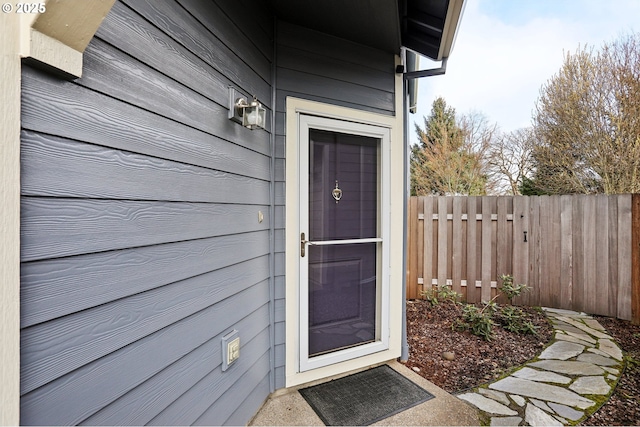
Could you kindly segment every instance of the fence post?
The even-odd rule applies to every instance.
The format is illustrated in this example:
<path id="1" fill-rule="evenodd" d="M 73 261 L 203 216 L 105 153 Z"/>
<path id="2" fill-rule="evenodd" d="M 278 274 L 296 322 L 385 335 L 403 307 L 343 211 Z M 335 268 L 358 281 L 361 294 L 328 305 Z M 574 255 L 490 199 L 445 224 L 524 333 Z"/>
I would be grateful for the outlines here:
<path id="1" fill-rule="evenodd" d="M 635 324 L 640 324 L 640 194 L 632 194 L 632 219 L 631 223 L 632 245 L 631 255 L 632 259 L 631 288 L 632 322 Z"/>

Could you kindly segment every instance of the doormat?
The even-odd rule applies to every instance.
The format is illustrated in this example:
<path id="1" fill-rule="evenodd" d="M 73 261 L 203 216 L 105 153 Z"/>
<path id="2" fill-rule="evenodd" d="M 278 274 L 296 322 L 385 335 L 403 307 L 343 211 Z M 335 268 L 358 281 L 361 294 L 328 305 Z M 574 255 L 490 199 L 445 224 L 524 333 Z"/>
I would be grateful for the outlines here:
<path id="1" fill-rule="evenodd" d="M 431 399 L 434 396 L 387 365 L 381 366 L 325 383 L 298 390 L 300 393 L 327 426 L 362 425 L 368 425 L 383 419 Z"/>

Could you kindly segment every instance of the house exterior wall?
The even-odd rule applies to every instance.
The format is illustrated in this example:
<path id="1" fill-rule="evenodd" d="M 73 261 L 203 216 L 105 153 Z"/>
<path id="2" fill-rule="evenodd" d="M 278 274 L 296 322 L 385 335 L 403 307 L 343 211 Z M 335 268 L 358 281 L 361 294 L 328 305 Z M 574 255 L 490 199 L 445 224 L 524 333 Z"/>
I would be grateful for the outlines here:
<path id="1" fill-rule="evenodd" d="M 251 2 L 252 14 L 244 14 L 247 5 L 233 0 L 163 2 L 128 0 L 116 3 L 84 53 L 83 78 L 70 82 L 24 65 L 22 71 L 21 194 L 21 424 L 165 424 L 245 424 L 257 410 L 271 390 L 273 258 L 269 226 L 272 216 L 272 140 L 270 130 L 250 131 L 227 119 L 229 84 L 256 97 L 271 110 L 272 17 L 259 1 Z M 241 340 L 241 358 L 223 373 L 221 336 L 236 328 Z"/>
<path id="2" fill-rule="evenodd" d="M 21 208 L 20 424 L 246 424 L 272 390 L 285 387 L 285 129 L 287 96 L 395 117 L 400 108 L 393 55 L 275 20 L 262 1 L 213 0 L 117 1 L 84 53 L 83 78 L 72 81 L 22 65 Z M 273 129 L 250 131 L 227 119 L 229 85 L 258 98 L 275 117 Z M 240 360 L 223 373 L 221 337 L 236 328 L 242 343 Z"/>
<path id="3" fill-rule="evenodd" d="M 298 162 L 295 157 L 287 161 L 285 142 L 296 141 L 287 137 L 287 98 L 319 102 L 329 110 L 334 106 L 387 116 L 387 123 L 397 123 L 393 142 L 395 146 L 391 159 L 396 171 L 402 175 L 402 135 L 401 103 L 396 94 L 401 94 L 402 80 L 395 75 L 395 62 L 392 54 L 340 39 L 279 20 L 276 26 L 276 104 L 275 127 L 276 149 L 276 288 L 275 292 L 276 298 L 276 389 L 287 386 L 287 371 L 295 371 L 295 367 L 286 366 L 287 354 L 295 353 L 295 343 L 284 339 L 298 326 L 286 324 L 288 302 L 285 297 L 296 293 L 287 287 L 287 283 L 295 283 L 297 279 L 287 280 L 284 268 L 291 276 L 297 257 L 295 248 L 288 258 L 285 252 L 285 223 L 290 225 L 292 221 L 285 214 L 285 208 L 290 216 L 297 210 L 294 206 L 285 206 L 285 198 L 291 201 L 286 192 L 285 171 L 287 162 Z M 398 217 L 391 230 L 399 237 L 400 246 L 393 248 L 401 255 L 402 209 L 393 211 Z M 402 205 L 402 176 L 393 180 L 394 189 L 398 190 L 392 197 L 399 195 L 401 199 L 392 201 L 397 207 Z M 395 265 L 392 272 L 401 282 L 403 267 Z M 331 368 L 323 368 L 320 372 L 330 372 Z M 394 255 L 394 262 L 398 265 L 398 257 Z M 288 319 L 297 317 L 295 313 Z"/>

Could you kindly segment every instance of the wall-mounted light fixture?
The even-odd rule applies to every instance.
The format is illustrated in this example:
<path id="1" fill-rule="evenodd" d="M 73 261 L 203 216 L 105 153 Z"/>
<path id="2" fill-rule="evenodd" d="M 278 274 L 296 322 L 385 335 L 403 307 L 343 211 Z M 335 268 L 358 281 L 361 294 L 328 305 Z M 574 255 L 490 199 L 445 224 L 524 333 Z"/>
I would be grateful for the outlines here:
<path id="1" fill-rule="evenodd" d="M 260 128 L 264 130 L 266 123 L 266 110 L 262 105 L 255 97 L 252 101 L 248 102 L 246 97 L 241 94 L 234 88 L 230 88 L 230 105 L 229 118 L 252 130 Z"/>

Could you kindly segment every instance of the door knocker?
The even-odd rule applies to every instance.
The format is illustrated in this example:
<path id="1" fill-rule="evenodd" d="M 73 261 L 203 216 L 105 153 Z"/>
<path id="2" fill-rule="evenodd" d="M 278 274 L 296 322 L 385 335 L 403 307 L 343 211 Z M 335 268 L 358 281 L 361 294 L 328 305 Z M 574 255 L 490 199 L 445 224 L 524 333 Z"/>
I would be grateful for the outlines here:
<path id="1" fill-rule="evenodd" d="M 335 187 L 332 191 L 332 195 L 336 202 L 336 204 L 338 203 L 342 196 L 342 191 L 339 187 L 338 185 L 338 181 L 336 179 L 335 183 Z"/>

